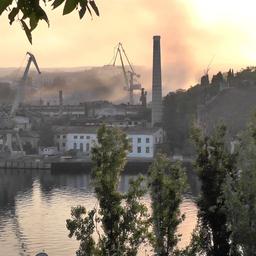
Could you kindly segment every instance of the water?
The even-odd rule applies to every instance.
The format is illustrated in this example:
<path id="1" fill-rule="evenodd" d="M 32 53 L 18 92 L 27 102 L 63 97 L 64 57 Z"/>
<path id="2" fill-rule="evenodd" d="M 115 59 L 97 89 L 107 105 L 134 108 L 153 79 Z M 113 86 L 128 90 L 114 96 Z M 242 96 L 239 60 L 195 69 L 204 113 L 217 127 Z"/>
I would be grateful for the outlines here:
<path id="1" fill-rule="evenodd" d="M 70 208 L 79 204 L 84 206 L 88 209 L 94 208 L 96 200 L 92 192 L 92 188 L 90 185 L 90 176 L 87 174 L 53 174 L 49 171 L 32 171 L 10 170 L 0 170 L 0 256 L 25 256 L 29 255 L 33 256 L 44 249 L 50 256 L 73 256 L 78 247 L 78 242 L 73 239 L 68 238 L 68 232 L 65 226 L 66 219 L 70 217 Z M 182 235 L 182 240 L 180 246 L 186 245 L 189 241 L 191 233 L 195 225 L 197 210 L 192 198 L 198 193 L 198 184 L 194 176 L 190 173 L 188 177 L 192 190 L 192 194 L 184 199 L 181 207 L 181 211 L 186 214 L 186 221 L 179 227 L 179 231 Z M 128 187 L 130 175 L 123 175 L 120 185 L 120 190 L 125 191 Z M 151 204 L 147 195 L 143 200 L 147 205 Z"/>

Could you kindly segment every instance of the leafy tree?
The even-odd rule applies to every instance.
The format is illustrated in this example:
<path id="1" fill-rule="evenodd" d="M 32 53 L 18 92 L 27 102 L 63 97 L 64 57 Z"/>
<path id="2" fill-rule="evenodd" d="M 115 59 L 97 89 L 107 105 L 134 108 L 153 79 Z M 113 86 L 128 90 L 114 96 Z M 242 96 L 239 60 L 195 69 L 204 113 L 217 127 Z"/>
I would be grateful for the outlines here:
<path id="1" fill-rule="evenodd" d="M 54 131 L 53 131 L 51 123 L 50 123 L 46 121 L 40 124 L 39 131 L 39 138 L 40 136 L 39 142 L 39 146 L 46 147 L 53 146 L 54 144 Z"/>
<path id="2" fill-rule="evenodd" d="M 256 115 L 251 124 L 243 135 L 240 143 L 239 150 L 238 166 L 240 171 L 234 176 L 228 176 L 225 188 L 225 203 L 228 213 L 228 220 L 231 231 L 232 251 L 240 255 L 249 256 L 256 255 L 256 179 Z"/>
<path id="3" fill-rule="evenodd" d="M 120 176 L 124 168 L 127 153 L 129 149 L 128 141 L 125 134 L 115 128 L 107 128 L 103 125 L 98 131 L 97 137 L 99 142 L 92 148 L 92 156 L 93 166 L 92 175 L 95 193 L 99 203 L 99 209 L 94 209 L 86 215 L 85 208 L 77 207 L 72 210 L 72 219 L 67 220 L 67 227 L 70 232 L 70 237 L 75 236 L 77 240 L 80 240 L 80 247 L 76 254 L 80 256 L 91 255 L 125 255 L 133 256 L 137 255 L 138 249 L 141 243 L 145 242 L 148 236 L 149 220 L 146 207 L 139 201 L 146 191 L 142 184 L 144 178 L 140 177 L 136 180 L 130 181 L 129 189 L 127 193 L 122 193 L 118 191 Z M 99 234 L 97 243 L 92 237 L 93 231 Z M 102 232 L 97 229 L 100 224 Z"/>
<path id="4" fill-rule="evenodd" d="M 23 146 L 23 150 L 27 153 L 25 154 L 36 154 L 37 152 L 38 151 L 34 148 L 33 148 L 31 143 L 30 142 L 26 142 Z"/>
<path id="5" fill-rule="evenodd" d="M 32 44 L 32 36 L 31 32 L 36 28 L 40 20 L 44 20 L 49 26 L 50 24 L 48 17 L 45 11 L 42 7 L 42 1 L 44 5 L 50 4 L 53 9 L 57 8 L 64 3 L 63 14 L 64 15 L 68 14 L 77 9 L 80 19 L 82 19 L 87 11 L 92 15 L 92 9 L 95 14 L 99 16 L 99 11 L 97 6 L 94 0 L 42 0 L 44 1 L 36 0 L 0 0 L 0 16 L 4 11 L 8 11 L 8 17 L 10 25 L 16 20 L 20 22 L 22 27 L 23 28 L 30 43 Z"/>
<path id="6" fill-rule="evenodd" d="M 182 201 L 182 196 L 186 186 L 186 180 L 184 171 L 179 164 L 172 164 L 165 155 L 158 154 L 149 171 L 149 186 L 151 198 L 152 215 L 153 223 L 154 237 L 153 246 L 157 255 L 160 256 L 164 256 L 173 255 L 178 252 L 177 247 L 177 243 L 179 240 L 179 235 L 176 233 L 178 225 L 182 222 L 185 216 L 180 214 L 180 205 Z"/>
<path id="7" fill-rule="evenodd" d="M 211 83 L 215 85 L 219 85 L 224 82 L 224 78 L 222 73 L 220 72 L 219 72 L 215 75 L 213 75 Z"/>
<path id="8" fill-rule="evenodd" d="M 230 154 L 225 144 L 225 138 L 226 130 L 225 126 L 221 125 L 217 127 L 212 136 L 209 137 L 202 134 L 201 130 L 195 128 L 193 131 L 193 140 L 194 140 L 197 152 L 197 156 L 195 166 L 202 184 L 201 189 L 201 195 L 198 201 L 198 206 L 199 210 L 198 215 L 198 233 L 197 238 L 199 237 L 200 244 L 200 249 L 210 256 L 229 255 L 230 249 L 230 232 L 228 228 L 227 213 L 224 206 L 226 202 L 223 192 L 223 187 L 228 175 L 232 176 L 236 171 L 236 154 Z"/>

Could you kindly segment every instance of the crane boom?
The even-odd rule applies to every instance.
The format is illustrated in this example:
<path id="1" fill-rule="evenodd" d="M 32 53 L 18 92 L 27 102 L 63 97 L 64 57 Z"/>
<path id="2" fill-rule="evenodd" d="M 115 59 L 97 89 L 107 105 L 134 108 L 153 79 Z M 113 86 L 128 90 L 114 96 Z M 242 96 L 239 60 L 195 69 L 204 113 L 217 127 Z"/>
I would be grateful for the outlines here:
<path id="1" fill-rule="evenodd" d="M 136 84 L 134 83 L 135 79 L 135 77 L 140 77 L 134 70 L 133 66 L 132 66 L 130 61 L 121 43 L 119 41 L 117 48 L 114 58 L 113 66 L 115 66 L 118 55 L 119 55 L 121 63 L 123 73 L 126 85 L 125 89 L 129 91 L 129 101 L 132 106 L 134 104 L 133 93 L 134 90 L 139 90 L 141 89 L 141 85 L 140 84 Z M 124 57 L 128 65 L 130 70 L 126 71 L 126 69 L 124 63 Z M 129 74 L 129 79 L 128 77 Z"/>
<path id="2" fill-rule="evenodd" d="M 15 99 L 13 103 L 10 115 L 10 117 L 14 117 L 18 107 L 21 102 L 22 102 L 24 94 L 24 89 L 25 83 L 27 79 L 31 63 L 35 63 L 34 64 L 38 73 L 41 74 L 41 72 L 38 65 L 36 60 L 33 54 L 29 52 L 26 53 L 29 57 L 26 68 L 20 81 L 18 84 L 17 88 L 16 95 Z"/>
<path id="3" fill-rule="evenodd" d="M 118 53 L 120 58 L 120 59 L 123 73 L 126 85 L 126 89 L 129 90 L 129 80 L 127 76 L 127 72 L 126 72 L 124 63 L 120 48 L 119 47 L 121 44 L 120 42 L 118 47 L 117 51 L 117 55 L 116 56 L 117 58 Z M 115 57 L 115 61 L 116 61 L 116 59 Z M 115 62 L 114 63 L 115 66 Z"/>

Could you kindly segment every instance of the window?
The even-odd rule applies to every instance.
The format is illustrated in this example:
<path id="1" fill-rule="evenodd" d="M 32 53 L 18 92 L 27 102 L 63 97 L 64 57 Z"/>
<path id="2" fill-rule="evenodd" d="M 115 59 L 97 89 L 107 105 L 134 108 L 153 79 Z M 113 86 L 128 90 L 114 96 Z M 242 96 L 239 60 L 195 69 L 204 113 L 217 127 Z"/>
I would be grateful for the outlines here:
<path id="1" fill-rule="evenodd" d="M 150 148 L 148 147 L 146 147 L 146 153 L 150 153 Z"/>
<path id="2" fill-rule="evenodd" d="M 84 139 L 84 136 L 80 136 L 80 139 Z"/>
<path id="3" fill-rule="evenodd" d="M 74 139 L 77 139 L 77 136 L 74 136 Z"/>
<path id="4" fill-rule="evenodd" d="M 137 138 L 137 142 L 140 143 L 141 143 L 141 138 Z"/>
<path id="5" fill-rule="evenodd" d="M 66 143 L 62 143 L 62 146 L 65 147 L 66 145 Z"/>
<path id="6" fill-rule="evenodd" d="M 63 139 L 66 139 L 66 135 L 63 135 Z"/>
<path id="7" fill-rule="evenodd" d="M 146 138 L 146 143 L 149 143 L 150 142 L 150 138 Z"/>
<path id="8" fill-rule="evenodd" d="M 60 135 L 57 135 L 58 140 L 60 137 Z"/>
<path id="9" fill-rule="evenodd" d="M 90 144 L 88 142 L 86 145 L 86 150 L 87 152 L 90 151 Z"/>
<path id="10" fill-rule="evenodd" d="M 80 143 L 80 152 L 83 152 L 83 143 Z"/>
<path id="11" fill-rule="evenodd" d="M 86 136 L 86 139 L 90 139 L 90 136 Z"/>
<path id="12" fill-rule="evenodd" d="M 73 145 L 73 149 L 76 150 L 77 148 L 77 143 L 74 143 Z"/>
<path id="13" fill-rule="evenodd" d="M 141 147 L 137 147 L 137 153 L 141 153 Z"/>

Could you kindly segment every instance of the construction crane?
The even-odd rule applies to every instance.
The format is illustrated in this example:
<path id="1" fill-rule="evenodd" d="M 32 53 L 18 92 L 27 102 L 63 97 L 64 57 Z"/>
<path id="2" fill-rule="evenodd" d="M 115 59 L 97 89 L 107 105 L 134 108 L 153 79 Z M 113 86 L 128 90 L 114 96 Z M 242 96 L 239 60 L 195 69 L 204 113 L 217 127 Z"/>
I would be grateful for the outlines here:
<path id="1" fill-rule="evenodd" d="M 29 70 L 32 62 L 34 64 L 38 73 L 41 74 L 41 72 L 38 65 L 36 60 L 33 54 L 29 52 L 28 52 L 25 54 L 29 56 L 29 57 L 26 68 L 20 81 L 18 84 L 17 88 L 16 95 L 14 102 L 11 109 L 10 116 L 11 117 L 15 116 L 17 109 L 19 106 L 19 104 L 23 102 L 24 98 L 24 90 L 25 86 L 28 76 Z"/>
<path id="2" fill-rule="evenodd" d="M 32 63 L 34 63 L 38 73 L 41 74 L 41 73 L 35 58 L 33 54 L 29 52 L 26 53 L 29 57 L 25 70 L 21 79 L 18 83 L 17 86 L 15 98 L 11 108 L 10 114 L 5 115 L 5 117 L 1 118 L 0 129 L 0 152 L 9 152 L 12 156 L 14 153 L 14 151 L 17 151 L 23 153 L 23 149 L 19 135 L 19 134 L 17 130 L 15 130 L 15 118 L 17 110 L 19 106 L 23 101 L 24 97 L 24 90 L 28 75 L 31 64 Z M 17 145 L 18 151 L 13 149 L 14 140 L 16 143 L 16 147 Z"/>
<path id="3" fill-rule="evenodd" d="M 137 82 L 137 80 L 136 79 L 140 77 L 134 70 L 123 47 L 121 43 L 119 42 L 115 53 L 113 65 L 114 66 L 116 65 L 117 57 L 119 56 L 121 63 L 121 64 L 126 86 L 123 88 L 129 92 L 129 103 L 130 105 L 134 105 L 134 91 L 137 90 L 141 90 L 141 84 Z M 128 65 L 129 70 L 126 70 L 126 67 L 124 63 L 124 59 L 125 59 Z"/>

